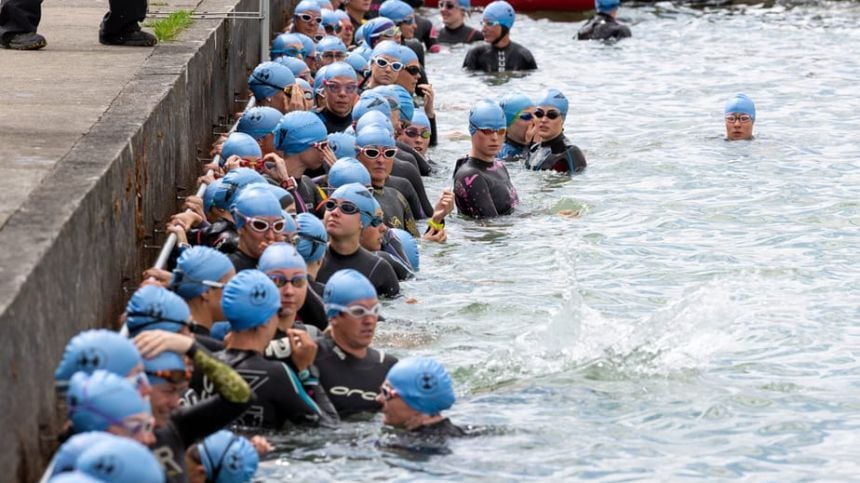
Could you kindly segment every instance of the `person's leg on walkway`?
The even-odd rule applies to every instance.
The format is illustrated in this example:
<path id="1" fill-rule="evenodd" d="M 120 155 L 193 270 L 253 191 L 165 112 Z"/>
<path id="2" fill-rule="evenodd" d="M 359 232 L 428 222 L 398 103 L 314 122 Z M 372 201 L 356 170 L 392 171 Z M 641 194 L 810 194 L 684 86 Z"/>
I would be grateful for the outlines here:
<path id="1" fill-rule="evenodd" d="M 46 43 L 45 38 L 36 33 L 41 17 L 41 6 L 42 0 L 0 0 L 0 38 L 0 45 L 7 48 L 30 50 L 44 47 Z"/>
<path id="2" fill-rule="evenodd" d="M 156 44 L 156 38 L 148 33 L 141 31 L 139 23 L 145 19 L 147 10 L 147 0 L 109 0 L 110 9 L 105 15 L 101 24 L 99 35 L 101 43 L 116 45 L 150 46 Z"/>

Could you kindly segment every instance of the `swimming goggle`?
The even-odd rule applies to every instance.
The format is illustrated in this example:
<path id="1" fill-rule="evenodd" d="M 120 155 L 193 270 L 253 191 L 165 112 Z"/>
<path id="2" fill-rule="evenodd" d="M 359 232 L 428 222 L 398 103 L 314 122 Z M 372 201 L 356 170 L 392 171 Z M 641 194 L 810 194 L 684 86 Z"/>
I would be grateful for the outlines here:
<path id="1" fill-rule="evenodd" d="M 518 116 L 520 120 L 527 121 L 531 121 L 534 117 L 535 116 L 531 113 L 527 113 L 522 113 Z"/>
<path id="2" fill-rule="evenodd" d="M 327 241 L 315 236 L 310 235 L 301 233 L 296 233 L 296 237 L 307 241 L 314 245 L 320 245 L 324 246 L 327 245 Z"/>
<path id="3" fill-rule="evenodd" d="M 315 42 L 319 42 L 327 35 L 323 33 L 316 33 L 318 34 L 314 34 L 313 38 Z"/>
<path id="4" fill-rule="evenodd" d="M 299 58 L 299 59 L 303 58 L 303 49 L 298 48 L 290 46 L 283 50 L 283 55 L 285 56 Z"/>
<path id="5" fill-rule="evenodd" d="M 536 118 L 541 119 L 546 117 L 550 120 L 558 119 L 561 115 L 560 111 L 554 110 L 549 110 L 545 111 L 541 109 L 536 109 L 533 114 Z"/>
<path id="6" fill-rule="evenodd" d="M 339 208 L 343 214 L 348 215 L 358 214 L 362 212 L 359 207 L 350 201 L 345 200 L 338 203 L 338 201 L 334 199 L 329 199 L 323 204 L 325 210 L 331 212 Z M 370 226 L 377 227 L 382 224 L 382 219 L 370 213 L 363 212 L 371 217 Z"/>
<path id="7" fill-rule="evenodd" d="M 225 462 L 225 459 L 233 444 L 239 441 L 239 437 L 234 434 L 231 439 L 225 447 L 225 448 L 216 462 L 210 453 L 208 447 L 204 442 L 202 446 L 213 468 L 211 478 L 208 478 L 207 481 L 218 481 L 221 472 Z"/>
<path id="8" fill-rule="evenodd" d="M 324 27 L 327 33 L 331 33 L 338 34 L 342 31 L 343 27 L 338 23 L 339 24 L 329 25 L 325 25 Z"/>
<path id="9" fill-rule="evenodd" d="M 334 93 L 343 92 L 350 94 L 355 93 L 358 89 L 358 85 L 355 83 L 342 84 L 325 80 L 323 84 L 324 84 L 326 90 Z"/>
<path id="10" fill-rule="evenodd" d="M 439 4 L 439 8 L 442 10 L 449 10 L 460 7 L 459 6 L 459 5 L 453 2 L 445 2 Z"/>
<path id="11" fill-rule="evenodd" d="M 324 150 L 329 147 L 329 143 L 328 140 L 322 140 L 324 141 L 320 141 L 312 143 L 312 147 L 316 149 L 321 151 Z"/>
<path id="12" fill-rule="evenodd" d="M 346 314 L 354 318 L 363 318 L 367 316 L 371 316 L 378 317 L 381 312 L 381 304 L 378 303 L 369 309 L 363 306 L 359 305 L 344 306 L 335 304 L 326 304 L 326 309 L 333 309 Z"/>
<path id="13" fill-rule="evenodd" d="M 737 115 L 732 114 L 725 116 L 725 122 L 732 124 L 736 122 L 739 122 L 743 124 L 750 123 L 752 120 L 752 116 L 745 114 Z"/>
<path id="14" fill-rule="evenodd" d="M 297 275 L 291 278 L 287 278 L 287 277 L 281 274 L 270 274 L 269 277 L 279 289 L 289 284 L 296 288 L 301 289 L 307 285 L 307 275 L 305 274 Z"/>
<path id="15" fill-rule="evenodd" d="M 385 401 L 389 401 L 394 398 L 398 397 L 398 392 L 392 387 L 387 383 L 380 386 L 380 393 Z"/>
<path id="16" fill-rule="evenodd" d="M 406 24 L 413 25 L 416 23 L 415 17 L 414 16 L 410 16 L 405 18 L 398 23 L 398 25 L 402 24 Z"/>
<path id="17" fill-rule="evenodd" d="M 476 126 L 472 125 L 476 130 L 476 131 L 488 136 L 493 134 L 497 134 L 501 136 L 505 135 L 506 131 L 506 128 L 495 129 L 489 128 L 479 128 Z"/>
<path id="18" fill-rule="evenodd" d="M 395 148 L 380 149 L 371 147 L 367 147 L 365 148 L 361 148 L 361 152 L 371 159 L 376 159 L 381 155 L 386 158 L 394 158 L 397 153 L 397 149 Z"/>
<path id="19" fill-rule="evenodd" d="M 421 72 L 421 68 L 418 66 L 407 66 L 403 68 L 405 71 L 414 76 L 418 76 Z"/>
<path id="20" fill-rule="evenodd" d="M 173 270 L 173 279 L 170 285 L 171 290 L 173 290 L 181 284 L 193 284 L 202 285 L 207 287 L 219 289 L 223 288 L 225 284 L 220 282 L 208 280 L 198 279 L 190 276 L 181 269 L 178 268 Z"/>
<path id="21" fill-rule="evenodd" d="M 148 321 L 135 326 L 133 330 L 137 333 L 141 332 L 146 327 L 159 324 L 167 323 L 171 323 L 186 327 L 190 326 L 189 322 L 181 320 L 165 318 L 153 313 L 147 312 L 127 312 L 126 314 L 127 318 L 134 317 L 147 317 L 155 320 Z"/>
<path id="22" fill-rule="evenodd" d="M 130 376 L 126 376 L 124 379 L 136 389 L 140 393 L 146 393 L 143 391 L 151 386 L 145 372 L 142 371 Z"/>
<path id="23" fill-rule="evenodd" d="M 403 63 L 396 61 L 389 61 L 382 57 L 377 57 L 372 60 L 377 66 L 383 69 L 390 66 L 392 71 L 397 72 L 403 69 L 404 65 Z"/>
<path id="24" fill-rule="evenodd" d="M 264 233 L 271 229 L 272 230 L 278 233 L 282 232 L 286 225 L 286 221 L 282 218 L 272 222 L 258 218 L 252 217 L 247 217 L 237 212 L 237 213 L 253 231 L 260 233 Z"/>
<path id="25" fill-rule="evenodd" d="M 163 379 L 172 384 L 183 384 L 189 382 L 192 376 L 192 371 L 185 369 L 187 370 L 167 370 L 147 371 L 146 374 L 153 377 L 157 377 Z"/>
<path id="26" fill-rule="evenodd" d="M 415 138 L 420 137 L 424 139 L 430 139 L 432 134 L 428 129 L 421 130 L 411 127 L 404 130 L 404 134 L 411 138 Z"/>
<path id="27" fill-rule="evenodd" d="M 499 21 L 495 21 L 483 20 L 482 23 L 483 26 L 489 27 L 493 27 L 501 25 Z"/>
<path id="28" fill-rule="evenodd" d="M 153 431 L 155 422 L 151 415 L 144 421 L 132 419 L 135 416 L 133 415 L 121 420 L 116 419 L 111 415 L 104 412 L 88 403 L 78 405 L 72 403 L 69 408 L 70 413 L 80 409 L 86 410 L 103 418 L 111 425 L 121 426 L 133 436 L 135 436 L 143 432 L 151 433 Z M 81 389 L 82 392 L 81 397 L 86 401 L 88 398 L 87 393 L 88 386 L 90 381 L 88 380 Z"/>
<path id="29" fill-rule="evenodd" d="M 337 61 L 341 61 L 347 57 L 347 53 L 339 51 L 327 51 L 320 54 L 320 57 L 327 60 L 330 59 Z"/>
<path id="30" fill-rule="evenodd" d="M 322 16 L 316 17 L 309 14 L 303 13 L 295 16 L 298 18 L 302 21 L 306 23 L 316 22 L 318 25 L 322 23 Z"/>
<path id="31" fill-rule="evenodd" d="M 392 26 L 381 32 L 371 34 L 371 38 L 386 37 L 395 37 L 401 33 L 399 28 L 395 26 Z"/>

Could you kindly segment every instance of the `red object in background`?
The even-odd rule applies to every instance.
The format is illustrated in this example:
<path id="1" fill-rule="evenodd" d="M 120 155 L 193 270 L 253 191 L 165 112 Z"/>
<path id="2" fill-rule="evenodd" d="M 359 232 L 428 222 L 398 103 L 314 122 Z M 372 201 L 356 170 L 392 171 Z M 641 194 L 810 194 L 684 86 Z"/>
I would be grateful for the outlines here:
<path id="1" fill-rule="evenodd" d="M 517 12 L 548 11 L 586 11 L 594 9 L 594 0 L 507 0 Z M 471 7 L 484 7 L 493 0 L 471 0 Z M 438 4 L 438 0 L 424 0 L 425 7 L 437 8 Z"/>

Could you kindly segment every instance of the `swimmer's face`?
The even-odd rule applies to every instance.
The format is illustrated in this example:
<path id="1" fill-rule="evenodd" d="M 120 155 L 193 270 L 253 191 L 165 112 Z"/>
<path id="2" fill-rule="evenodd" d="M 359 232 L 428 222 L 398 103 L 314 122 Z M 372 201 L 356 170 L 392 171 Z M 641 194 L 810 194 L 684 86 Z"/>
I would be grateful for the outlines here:
<path id="1" fill-rule="evenodd" d="M 218 321 L 222 320 L 226 320 L 221 306 L 221 302 L 223 294 L 223 287 L 221 288 L 210 287 L 209 289 L 200 296 L 204 301 L 207 307 L 212 315 L 214 320 Z M 218 282 L 225 284 L 236 274 L 235 270 L 231 269 L 225 276 L 218 280 Z"/>
<path id="2" fill-rule="evenodd" d="M 269 227 L 265 232 L 260 232 L 253 230 L 247 221 L 242 227 L 238 229 L 240 249 L 252 258 L 259 258 L 268 246 L 277 241 L 280 234 L 274 230 L 273 223 L 284 219 L 282 217 L 272 216 L 260 216 L 255 218 L 269 222 Z"/>
<path id="3" fill-rule="evenodd" d="M 504 142 L 506 129 L 496 130 L 490 130 L 486 133 L 479 129 L 475 133 L 472 137 L 472 147 L 473 155 L 478 158 L 487 161 L 493 160 L 499 152 Z"/>
<path id="4" fill-rule="evenodd" d="M 380 55 L 380 57 L 388 61 L 388 65 L 385 67 L 381 67 L 375 62 L 371 62 L 371 76 L 376 85 L 390 85 L 394 83 L 400 72 L 395 72 L 391 65 L 394 62 L 399 62 L 399 59 L 388 55 Z"/>
<path id="5" fill-rule="evenodd" d="M 330 325 L 332 329 L 332 334 L 338 345 L 344 346 L 349 349 L 354 349 L 358 350 L 365 349 L 371 345 L 375 333 L 375 329 L 378 321 L 378 316 L 370 314 L 357 318 L 345 313 L 341 313 L 330 320 Z M 367 309 L 371 309 L 378 304 L 378 299 L 374 297 L 351 302 L 347 306 L 361 305 Z"/>
<path id="6" fill-rule="evenodd" d="M 730 113 L 725 116 L 726 135 L 728 140 L 750 140 L 753 136 L 753 128 L 754 122 L 749 114 L 739 113 Z"/>
<path id="7" fill-rule="evenodd" d="M 345 20 L 341 20 L 340 24 L 342 28 L 339 35 L 340 39 L 348 46 L 352 44 L 353 40 L 353 36 L 354 30 L 350 21 Z"/>
<path id="8" fill-rule="evenodd" d="M 403 39 L 409 39 L 414 38 L 414 35 L 416 27 L 414 16 L 413 16 L 410 21 L 405 21 L 400 23 L 399 25 L 401 33 Z"/>
<path id="9" fill-rule="evenodd" d="M 330 237 L 336 238 L 340 238 L 352 236 L 360 232 L 362 228 L 361 223 L 361 217 L 360 213 L 348 214 L 344 214 L 340 208 L 330 211 L 326 210 L 323 221 L 327 232 Z M 344 200 L 334 199 L 339 203 Z"/>
<path id="10" fill-rule="evenodd" d="M 188 385 L 187 382 L 177 384 L 167 383 L 153 385 L 150 401 L 151 401 L 152 415 L 154 416 L 156 427 L 165 427 L 168 423 L 172 412 L 180 407 L 180 399 L 182 395 L 187 389 Z"/>
<path id="11" fill-rule="evenodd" d="M 524 109 L 511 125 L 508 126 L 507 137 L 513 141 L 522 144 L 526 144 L 526 136 L 527 130 L 534 124 L 534 117 L 528 120 L 524 120 L 519 116 L 526 115 L 533 115 L 534 110 L 533 106 L 528 108 Z"/>
<path id="12" fill-rule="evenodd" d="M 465 15 L 465 10 L 460 7 L 456 0 L 443 0 L 440 4 L 440 12 L 443 24 L 449 28 L 456 28 L 464 23 Z"/>
<path id="13" fill-rule="evenodd" d="M 414 74 L 409 72 L 409 70 L 414 70 L 414 66 L 420 68 L 420 63 L 416 60 L 411 60 L 398 74 L 396 81 L 396 83 L 405 88 L 410 93 L 415 93 L 416 87 L 419 81 L 421 75 L 420 71 Z"/>
<path id="14" fill-rule="evenodd" d="M 382 248 L 382 244 L 385 232 L 387 230 L 387 226 L 383 223 L 376 227 L 371 226 L 363 227 L 360 242 L 362 247 L 370 251 L 380 251 Z M 382 219 L 384 215 L 382 211 L 378 210 L 375 215 L 381 219 Z"/>
<path id="15" fill-rule="evenodd" d="M 295 315 L 305 302 L 308 286 L 306 277 L 308 272 L 304 269 L 297 268 L 293 269 L 278 269 L 267 272 L 267 275 L 273 279 L 279 287 L 281 306 L 278 312 L 280 316 L 290 316 Z M 301 285 L 297 288 L 296 284 Z"/>
<path id="16" fill-rule="evenodd" d="M 378 187 L 382 187 L 393 169 L 395 156 L 389 157 L 385 156 L 385 151 L 390 151 L 394 148 L 390 146 L 374 145 L 368 145 L 362 147 L 358 153 L 357 159 L 366 167 L 371 176 L 372 184 Z M 372 159 L 367 153 L 379 154 Z"/>
<path id="17" fill-rule="evenodd" d="M 311 146 L 299 154 L 299 159 L 304 167 L 307 169 L 317 169 L 321 167 L 324 161 L 323 149 L 313 146 Z"/>
<path id="18" fill-rule="evenodd" d="M 340 116 L 345 116 L 351 112 L 356 99 L 358 97 L 357 90 L 357 82 L 347 77 L 333 77 L 326 82 L 325 98 L 326 107 L 332 112 Z"/>
<path id="19" fill-rule="evenodd" d="M 350 0 L 347 7 L 361 12 L 365 12 L 369 10 L 371 4 L 371 0 Z"/>
<path id="20" fill-rule="evenodd" d="M 503 29 L 501 25 L 496 23 L 490 22 L 482 22 L 482 28 L 481 30 L 484 37 L 485 41 L 491 43 L 495 42 L 501 38 L 503 34 Z"/>
<path id="21" fill-rule="evenodd" d="M 304 12 L 300 15 L 296 15 L 293 20 L 296 32 L 306 35 L 312 38 L 318 32 L 320 23 L 318 25 L 317 20 L 320 16 L 320 14 L 311 10 Z M 303 20 L 303 17 L 308 19 L 307 21 Z"/>
<path id="22" fill-rule="evenodd" d="M 153 417 L 149 412 L 141 412 L 129 416 L 123 419 L 122 424 L 112 424 L 107 428 L 107 432 L 120 436 L 131 438 L 144 445 L 148 446 L 155 443 L 155 437 L 151 427 L 154 422 Z"/>
<path id="23" fill-rule="evenodd" d="M 418 415 L 417 411 L 409 407 L 396 393 L 392 393 L 390 383 L 386 380 L 384 385 L 387 385 L 388 391 L 381 390 L 376 399 L 382 406 L 383 420 L 383 424 L 398 428 L 406 427 L 408 421 L 414 418 Z M 388 397 L 384 394 L 388 392 Z"/>
<path id="24" fill-rule="evenodd" d="M 543 140 L 550 140 L 555 138 L 562 133 L 564 121 L 564 118 L 556 107 L 548 106 L 540 106 L 539 110 L 546 114 L 541 118 L 537 119 L 537 131 Z M 557 117 L 552 113 L 554 112 L 559 115 Z M 550 117 L 555 117 L 555 119 L 550 119 Z"/>

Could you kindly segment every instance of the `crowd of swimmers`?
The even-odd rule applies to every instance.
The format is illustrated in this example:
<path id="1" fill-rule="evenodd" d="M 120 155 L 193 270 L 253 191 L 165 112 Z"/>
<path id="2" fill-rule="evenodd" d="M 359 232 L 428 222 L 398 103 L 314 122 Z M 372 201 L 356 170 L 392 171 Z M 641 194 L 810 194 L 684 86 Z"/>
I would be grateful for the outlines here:
<path id="1" fill-rule="evenodd" d="M 255 105 L 242 112 L 235 131 L 217 142 L 204 196 L 188 198 L 166 227 L 179 241 L 166 270 L 147 269 L 123 316 L 124 332 L 88 330 L 70 339 L 54 376 L 68 422 L 48 473 L 51 481 L 234 482 L 251 480 L 260 458 L 274 449 L 260 432 L 295 426 L 332 426 L 379 411 L 395 436 L 379 443 L 396 449 L 445 451 L 444 440 L 469 433 L 441 415 L 455 403 L 455 390 L 446 369 L 433 358 L 399 359 L 373 347 L 383 299 L 399 296 L 401 283 L 420 270 L 419 244 L 446 242 L 445 218 L 456 209 L 463 218 L 489 218 L 512 213 L 519 201 L 507 169 L 515 167 L 573 175 L 587 169 L 585 154 L 563 134 L 571 104 L 561 91 L 551 88 L 537 100 L 518 93 L 477 101 L 468 114 L 471 151 L 454 163 L 453 190 L 443 190 L 433 204 L 422 179 L 439 173 L 427 150 L 437 142 L 435 92 L 424 68 L 424 54 L 439 52 L 439 44 L 481 42 L 466 53 L 465 67 L 484 70 L 534 69 L 537 65 L 527 49 L 509 40 L 515 11 L 503 0 L 484 8 L 481 32 L 464 25 L 469 0 L 442 1 L 443 28 L 439 32 L 406 1 L 388 0 L 375 7 L 370 0 L 352 0 L 342 6 L 325 0 L 302 0 L 295 9 L 290 28 L 272 41 L 272 59 L 256 66 L 248 81 Z M 756 108 L 748 97 L 739 94 L 725 105 L 726 138 L 751 140 Z M 598 17 L 586 24 L 593 37 L 602 31 L 620 32 L 611 0 L 597 0 Z"/>

